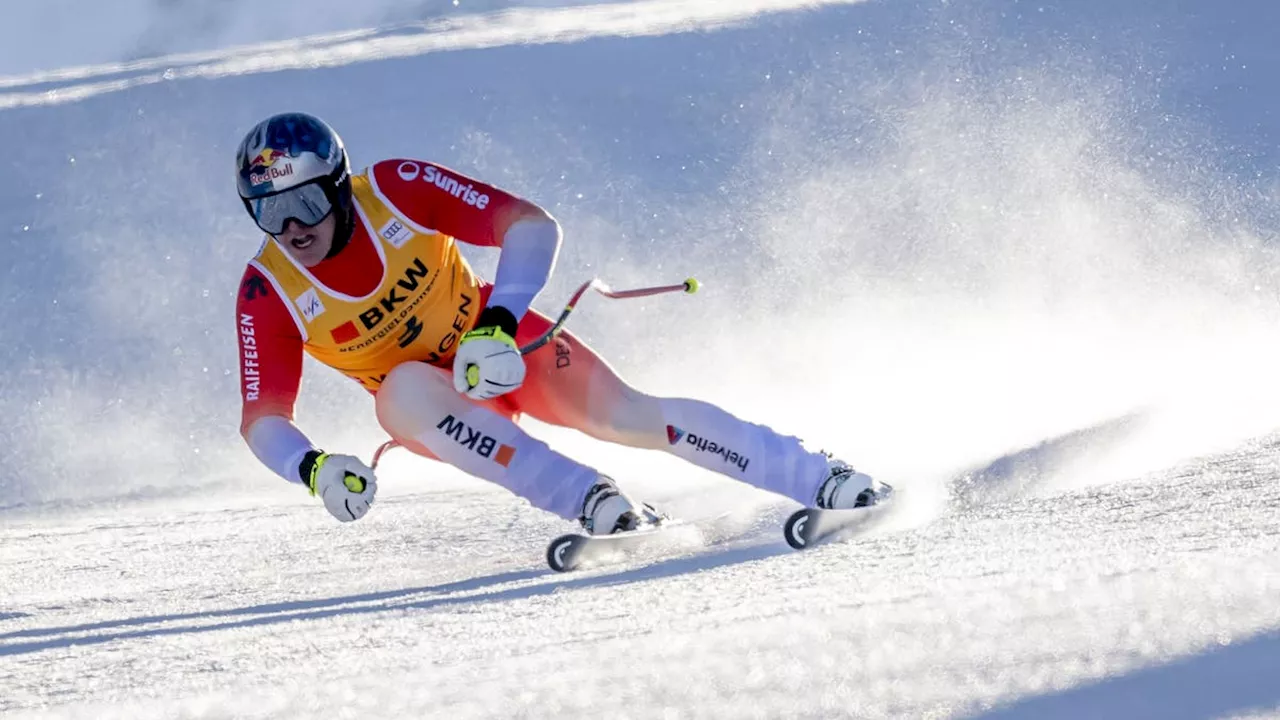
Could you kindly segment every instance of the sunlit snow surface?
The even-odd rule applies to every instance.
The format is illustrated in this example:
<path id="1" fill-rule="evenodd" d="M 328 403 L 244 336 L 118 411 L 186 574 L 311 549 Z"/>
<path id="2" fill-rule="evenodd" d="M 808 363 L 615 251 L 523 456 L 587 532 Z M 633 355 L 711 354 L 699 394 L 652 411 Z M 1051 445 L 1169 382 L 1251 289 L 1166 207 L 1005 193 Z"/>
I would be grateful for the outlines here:
<path id="1" fill-rule="evenodd" d="M 115 56 L 115 62 L 0 78 L 0 127 L 10 167 L 0 178 L 5 439 L 0 451 L 0 715 L 55 718 L 478 717 L 854 717 L 1187 718 L 1280 716 L 1279 524 L 1280 282 L 1273 249 L 1280 199 L 1277 4 L 1259 1 L 1195 9 L 1158 2 L 697 2 L 644 1 L 579 8 L 550 3 L 300 39 L 286 31 L 173 57 Z M 532 423 L 532 430 L 679 516 L 717 518 L 718 541 L 703 548 L 563 577 L 545 569 L 545 542 L 571 527 L 501 492 L 426 462 L 389 454 L 373 513 L 347 526 L 258 466 L 239 440 L 233 294 L 257 239 L 232 193 L 230 154 L 242 131 L 265 114 L 287 108 L 313 110 L 340 127 L 358 167 L 384 156 L 425 156 L 508 187 L 547 205 L 565 226 L 566 244 L 539 308 L 553 313 L 577 283 L 596 274 L 617 287 L 702 278 L 700 295 L 625 303 L 585 300 L 570 326 L 649 392 L 698 396 L 835 452 L 902 489 L 898 505 L 863 538 L 797 555 L 778 529 L 792 506 L 659 455 L 616 449 Z M 363 393 L 309 362 L 298 421 L 324 448 L 367 456 L 382 438 Z M 483 271 L 493 258 L 467 249 Z"/>
<path id="2" fill-rule="evenodd" d="M 71 717 L 550 717 L 607 711 L 622 717 L 926 717 L 982 715 L 994 703 L 1004 704 L 992 717 L 1210 717 L 1280 706 L 1280 637 L 1276 637 L 1280 507 L 1274 446 L 1249 447 L 1147 482 L 1039 500 L 1021 500 L 985 506 L 912 529 L 794 555 L 773 530 L 748 532 L 736 543 L 644 566 L 559 576 L 541 566 L 541 543 L 561 526 L 477 492 L 408 496 L 385 503 L 360 526 L 339 527 L 299 504 L 265 508 L 163 509 L 23 522 L 3 530 L 7 582 L 0 623 L 5 711 Z"/>

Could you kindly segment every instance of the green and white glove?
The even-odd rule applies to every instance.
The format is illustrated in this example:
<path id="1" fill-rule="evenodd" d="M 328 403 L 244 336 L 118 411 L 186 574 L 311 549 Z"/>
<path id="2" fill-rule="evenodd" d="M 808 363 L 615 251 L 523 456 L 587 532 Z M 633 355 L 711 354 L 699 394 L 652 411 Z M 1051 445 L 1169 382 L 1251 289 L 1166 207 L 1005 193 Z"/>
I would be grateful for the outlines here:
<path id="1" fill-rule="evenodd" d="M 305 456 L 300 466 L 300 475 L 309 488 L 311 495 L 321 497 L 327 510 L 341 522 L 350 522 L 365 516 L 373 502 L 377 487 L 374 471 L 354 456 L 327 453 L 312 451 Z"/>

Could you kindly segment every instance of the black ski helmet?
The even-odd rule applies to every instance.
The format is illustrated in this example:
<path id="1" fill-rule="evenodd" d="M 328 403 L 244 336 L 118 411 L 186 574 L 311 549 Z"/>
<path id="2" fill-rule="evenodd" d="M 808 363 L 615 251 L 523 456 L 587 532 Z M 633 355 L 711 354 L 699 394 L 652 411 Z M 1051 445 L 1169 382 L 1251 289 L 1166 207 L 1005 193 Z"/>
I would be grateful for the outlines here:
<path id="1" fill-rule="evenodd" d="M 298 112 L 275 114 L 260 122 L 246 134 L 237 151 L 237 189 L 246 210 L 260 228 L 272 235 L 279 234 L 290 217 L 308 226 L 320 221 L 331 212 L 337 212 L 334 242 L 329 256 L 336 254 L 349 240 L 353 226 L 350 165 L 343 141 L 329 125 L 315 116 Z"/>

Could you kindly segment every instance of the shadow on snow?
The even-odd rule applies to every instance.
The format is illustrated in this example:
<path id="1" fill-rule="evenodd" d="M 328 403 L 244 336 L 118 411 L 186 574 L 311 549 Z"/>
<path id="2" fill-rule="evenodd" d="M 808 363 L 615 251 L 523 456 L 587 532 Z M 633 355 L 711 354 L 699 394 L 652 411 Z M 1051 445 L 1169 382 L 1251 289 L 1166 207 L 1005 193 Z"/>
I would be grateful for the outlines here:
<path id="1" fill-rule="evenodd" d="M 1041 720 L 1088 718 L 1159 718 L 1163 720 L 1213 718 L 1253 711 L 1275 710 L 1280 705 L 1280 633 L 1274 630 L 1228 646 L 1215 648 L 1167 664 L 1137 669 L 1124 674 L 1068 689 L 1019 700 L 972 717 L 976 720 L 1011 720 L 1015 718 L 1034 718 Z"/>
<path id="2" fill-rule="evenodd" d="M 781 540 L 776 542 L 729 548 L 661 561 L 639 568 L 630 568 L 611 573 L 584 575 L 560 575 L 546 569 L 513 571 L 449 583 L 330 598 L 273 603 L 240 608 L 130 618 L 51 628 L 33 628 L 0 634 L 0 656 L 19 655 L 69 647 L 314 620 L 336 617 L 410 610 L 429 610 L 441 607 L 520 600 L 567 590 L 625 584 L 738 564 L 792 552 Z"/>

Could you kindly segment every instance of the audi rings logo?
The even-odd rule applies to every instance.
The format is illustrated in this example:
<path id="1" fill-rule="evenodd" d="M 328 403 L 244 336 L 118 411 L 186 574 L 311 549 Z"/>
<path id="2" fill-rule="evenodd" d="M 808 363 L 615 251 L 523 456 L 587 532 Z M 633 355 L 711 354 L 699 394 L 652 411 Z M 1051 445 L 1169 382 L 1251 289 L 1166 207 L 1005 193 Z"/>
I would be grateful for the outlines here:
<path id="1" fill-rule="evenodd" d="M 405 181 L 413 181 L 419 177 L 421 169 L 417 163 L 406 161 L 400 164 L 398 168 L 398 175 Z"/>

